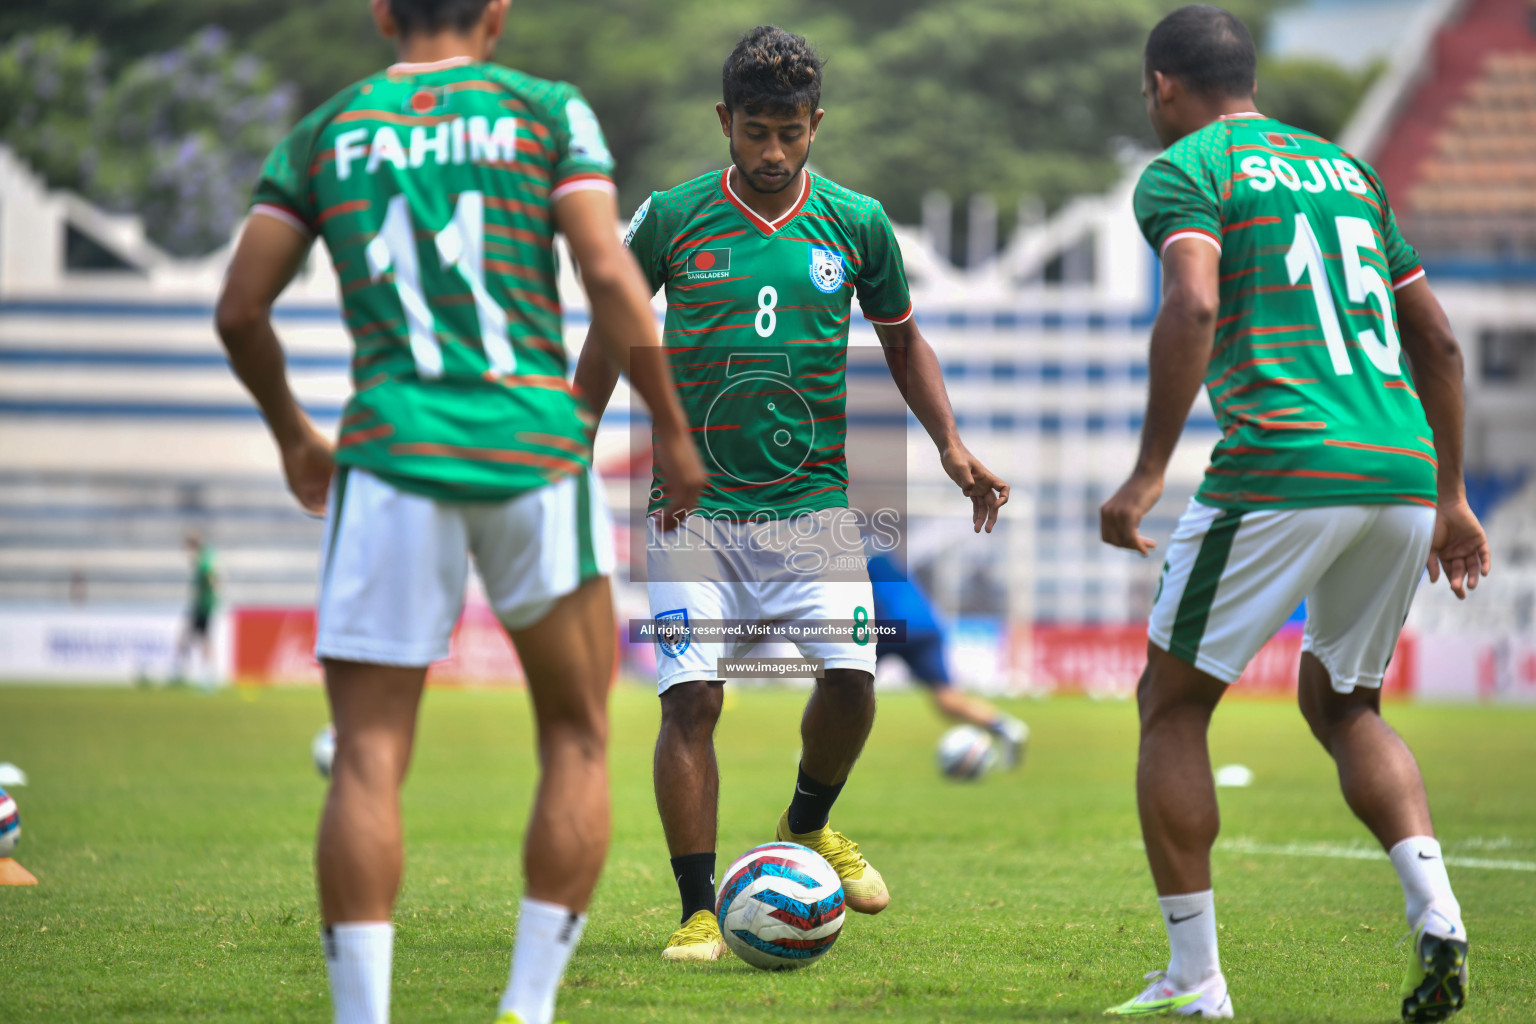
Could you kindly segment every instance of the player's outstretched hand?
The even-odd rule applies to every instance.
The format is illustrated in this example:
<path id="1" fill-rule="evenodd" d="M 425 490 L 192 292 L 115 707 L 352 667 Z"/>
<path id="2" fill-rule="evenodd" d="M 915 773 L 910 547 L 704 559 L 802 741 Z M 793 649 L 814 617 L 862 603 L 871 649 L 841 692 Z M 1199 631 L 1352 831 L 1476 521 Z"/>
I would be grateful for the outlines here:
<path id="1" fill-rule="evenodd" d="M 660 474 L 666 485 L 670 500 L 662 512 L 661 523 L 664 533 L 675 529 L 690 510 L 697 506 L 699 496 L 707 481 L 707 475 L 690 432 L 686 429 L 667 432 L 657 431 L 656 457 Z"/>
<path id="2" fill-rule="evenodd" d="M 1491 568 L 1491 551 L 1484 531 L 1464 497 L 1449 501 L 1443 501 L 1437 506 L 1435 527 L 1427 567 L 1432 582 L 1438 582 L 1442 569 L 1452 590 L 1459 599 L 1465 599 L 1468 591 L 1476 589 L 1480 576 L 1487 576 Z"/>
<path id="3" fill-rule="evenodd" d="M 1139 525 L 1144 517 L 1156 503 L 1163 490 L 1162 475 L 1133 474 L 1101 508 L 1101 537 L 1105 543 L 1137 552 L 1146 557 L 1156 546 L 1155 542 L 1139 533 Z"/>
<path id="4" fill-rule="evenodd" d="M 289 487 L 305 511 L 317 516 L 325 515 L 329 487 L 334 468 L 334 452 L 330 441 L 306 418 L 303 422 L 301 433 L 296 440 L 280 447 L 284 470 Z"/>
<path id="5" fill-rule="evenodd" d="M 992 532 L 1002 506 L 1008 502 L 1010 486 L 989 470 L 963 446 L 944 450 L 941 456 L 942 465 L 948 475 L 973 502 L 973 532 Z"/>

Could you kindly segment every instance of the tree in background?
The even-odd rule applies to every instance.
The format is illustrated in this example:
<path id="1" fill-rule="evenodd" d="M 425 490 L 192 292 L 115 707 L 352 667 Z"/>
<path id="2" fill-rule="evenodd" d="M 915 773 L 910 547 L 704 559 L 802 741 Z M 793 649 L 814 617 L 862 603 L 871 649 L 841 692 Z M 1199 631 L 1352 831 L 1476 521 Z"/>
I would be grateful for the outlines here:
<path id="1" fill-rule="evenodd" d="M 110 81 L 105 72 L 108 63 L 97 42 L 56 29 L 18 38 L 0 51 L 0 135 L 53 186 L 75 189 L 109 209 L 140 213 L 152 241 L 178 255 L 201 255 L 225 243 L 243 215 L 261 162 L 293 121 L 296 90 L 281 83 L 267 65 L 255 57 L 232 52 L 224 32 L 210 28 L 199 31 L 182 46 L 129 63 Z"/>
<path id="2" fill-rule="evenodd" d="M 1008 219 L 1018 200 L 1029 196 L 1052 208 L 1074 195 L 1099 191 L 1118 178 L 1126 149 L 1155 149 L 1138 94 L 1145 34 L 1178 0 L 844 0 L 522 0 L 514 9 L 497 59 L 537 75 L 576 82 L 587 95 L 609 136 L 626 213 L 649 193 L 724 164 L 726 155 L 712 108 L 719 97 L 720 62 L 741 34 L 757 23 L 774 23 L 807 35 L 828 59 L 823 96 L 829 113 L 811 158 L 814 168 L 882 200 L 896 221 L 917 222 L 924 193 L 937 189 L 960 201 L 977 192 L 990 194 Z M 393 60 L 391 44 L 379 38 L 361 0 L 150 0 L 104 5 L 92 0 L 37 0 L 0 12 L 0 37 L 38 30 L 0 52 L 0 130 L 54 183 L 145 212 L 153 238 L 180 253 L 219 244 L 242 210 L 267 140 L 278 139 L 293 117 Z M 1328 137 L 1339 132 L 1370 79 L 1319 62 L 1264 60 L 1258 96 L 1265 112 Z M 1227 0 L 1261 37 L 1270 12 L 1287 0 Z M 91 133 L 120 166 L 102 167 Z M 212 23 L 228 32 L 197 35 Z"/>

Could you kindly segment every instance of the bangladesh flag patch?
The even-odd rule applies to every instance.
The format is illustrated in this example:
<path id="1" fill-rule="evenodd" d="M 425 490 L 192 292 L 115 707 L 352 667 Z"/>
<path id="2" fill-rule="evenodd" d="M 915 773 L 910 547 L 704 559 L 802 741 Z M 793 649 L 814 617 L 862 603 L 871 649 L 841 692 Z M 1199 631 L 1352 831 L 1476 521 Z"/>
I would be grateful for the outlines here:
<path id="1" fill-rule="evenodd" d="M 1301 147 L 1294 137 L 1288 134 L 1271 132 L 1265 134 L 1265 139 L 1270 146 L 1277 148 L 1295 150 L 1300 150 Z"/>
<path id="2" fill-rule="evenodd" d="M 685 274 L 687 278 L 696 280 L 729 277 L 731 252 L 731 247 L 719 247 L 696 250 L 689 255 Z"/>

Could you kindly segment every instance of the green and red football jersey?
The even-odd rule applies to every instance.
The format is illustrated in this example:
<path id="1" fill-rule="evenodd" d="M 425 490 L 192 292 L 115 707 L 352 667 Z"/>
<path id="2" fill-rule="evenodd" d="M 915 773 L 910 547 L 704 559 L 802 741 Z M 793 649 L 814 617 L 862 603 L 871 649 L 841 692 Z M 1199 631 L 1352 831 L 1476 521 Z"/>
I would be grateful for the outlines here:
<path id="1" fill-rule="evenodd" d="M 1194 237 L 1220 249 L 1220 307 L 1206 387 L 1224 436 L 1216 445 L 1197 500 L 1235 510 L 1350 504 L 1402 503 L 1435 504 L 1437 463 L 1432 434 L 1400 349 L 1394 291 L 1424 276 L 1416 254 L 1401 236 L 1382 185 L 1372 169 L 1334 144 L 1258 114 L 1226 116 L 1177 142 L 1145 170 L 1135 193 L 1135 210 L 1145 237 L 1160 255 L 1175 240 Z"/>
<path id="2" fill-rule="evenodd" d="M 591 415 L 567 383 L 562 314 L 556 284 L 553 205 L 564 193 L 585 188 L 611 189 L 612 161 L 595 116 L 574 86 L 541 80 L 503 67 L 459 58 L 427 65 L 396 65 L 343 91 L 304 119 L 269 157 L 255 192 L 253 212 L 279 217 L 302 231 L 325 238 L 339 281 L 345 322 L 354 341 L 353 384 L 337 443 L 337 462 L 362 467 L 403 489 L 441 499 L 505 500 L 580 470 L 591 463 Z"/>
<path id="3" fill-rule="evenodd" d="M 626 240 L 653 288 L 666 288 L 665 344 L 678 392 L 710 475 L 699 509 L 745 519 L 757 514 L 777 516 L 846 506 L 848 478 L 845 454 L 847 341 L 853 296 L 870 322 L 891 325 L 910 318 L 912 307 L 899 246 L 881 204 L 806 170 L 795 205 L 774 223 L 764 220 L 734 193 L 728 170 L 708 173 L 665 192 L 654 193 L 635 214 Z M 651 510 L 664 504 L 662 480 L 653 483 Z"/>

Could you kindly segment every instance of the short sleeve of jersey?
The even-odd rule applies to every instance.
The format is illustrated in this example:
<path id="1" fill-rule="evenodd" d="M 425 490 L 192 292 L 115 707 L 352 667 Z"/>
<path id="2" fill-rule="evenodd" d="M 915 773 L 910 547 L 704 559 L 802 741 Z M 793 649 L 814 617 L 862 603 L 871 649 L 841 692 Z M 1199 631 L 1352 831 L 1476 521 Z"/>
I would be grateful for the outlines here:
<path id="1" fill-rule="evenodd" d="M 593 187 L 611 190 L 614 162 L 596 116 L 578 89 L 567 83 L 559 83 L 551 97 L 553 120 L 555 156 L 554 182 L 551 198 L 556 199 L 572 191 Z"/>
<path id="2" fill-rule="evenodd" d="M 1202 188 L 1182 169 L 1165 157 L 1156 160 L 1145 169 L 1134 192 L 1134 211 L 1144 237 L 1160 256 L 1173 241 L 1188 237 L 1203 238 L 1220 247 L 1222 238 L 1220 209 L 1210 191 Z"/>
<path id="3" fill-rule="evenodd" d="M 1422 265 L 1415 250 L 1402 235 L 1384 187 L 1372 168 L 1357 159 L 1370 185 L 1381 199 L 1382 218 L 1381 233 L 1383 254 L 1386 258 L 1393 289 L 1400 288 L 1424 275 Z"/>
<path id="4" fill-rule="evenodd" d="M 901 251 L 890 222 L 882 207 L 875 202 L 873 211 L 864 224 L 861 259 L 854 285 L 864 317 L 873 323 L 889 325 L 904 322 L 913 312 Z"/>
<path id="5" fill-rule="evenodd" d="M 312 235 L 317 233 L 316 212 L 308 174 L 312 158 L 314 143 L 327 120 L 312 115 L 299 123 L 271 152 L 263 165 L 252 199 L 252 210 L 273 215 Z"/>
<path id="6" fill-rule="evenodd" d="M 657 194 L 653 193 L 637 210 L 628 227 L 624 241 L 639 264 L 653 292 L 662 287 L 667 281 L 667 261 L 665 257 L 666 246 L 659 237 L 661 212 L 652 208 Z"/>

